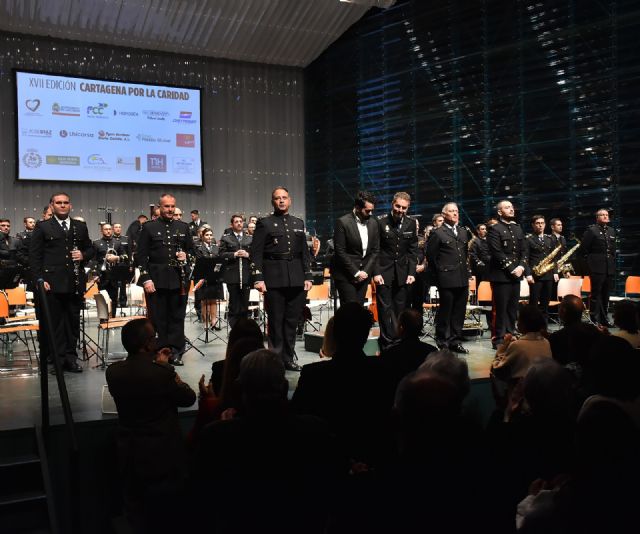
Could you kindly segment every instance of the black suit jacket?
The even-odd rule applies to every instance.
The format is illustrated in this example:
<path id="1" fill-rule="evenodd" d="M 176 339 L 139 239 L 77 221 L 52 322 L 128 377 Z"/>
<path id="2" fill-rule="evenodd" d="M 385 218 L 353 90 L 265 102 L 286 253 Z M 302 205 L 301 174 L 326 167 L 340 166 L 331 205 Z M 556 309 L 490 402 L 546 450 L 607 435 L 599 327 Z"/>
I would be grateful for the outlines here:
<path id="1" fill-rule="evenodd" d="M 391 285 L 396 279 L 398 285 L 405 285 L 407 276 L 416 274 L 418 243 L 416 221 L 410 217 L 405 216 L 399 229 L 390 213 L 378 219 L 380 238 L 380 249 L 374 275 L 383 275 L 385 285 Z"/>
<path id="2" fill-rule="evenodd" d="M 526 272 L 528 259 L 526 248 L 524 242 L 525 238 L 521 227 L 516 223 L 508 224 L 504 221 L 500 221 L 489 228 L 487 239 L 491 255 L 491 261 L 489 275 L 489 280 L 493 282 L 513 282 L 517 280 L 511 272 L 519 266 L 523 266 Z"/>
<path id="3" fill-rule="evenodd" d="M 541 262 L 544 258 L 550 254 L 558 243 L 555 239 L 548 235 L 543 235 L 543 242 L 540 242 L 539 237 L 533 234 L 528 234 L 525 240 L 525 245 L 528 258 L 528 264 L 525 270 L 526 276 L 533 275 L 533 268 Z M 541 277 L 535 277 L 536 280 L 547 281 L 553 279 L 553 274 L 557 274 L 557 270 L 554 263 L 554 268 L 550 270 Z M 555 259 L 559 258 L 560 253 L 553 257 Z"/>
<path id="4" fill-rule="evenodd" d="M 70 228 L 66 233 L 53 216 L 50 220 L 38 221 L 30 239 L 29 262 L 34 281 L 43 280 L 49 283 L 52 293 L 76 293 L 83 294 L 86 286 L 86 276 L 84 270 L 84 263 L 93 258 L 95 252 L 89 237 L 86 223 L 67 218 Z M 74 271 L 74 264 L 71 258 L 71 252 L 75 246 L 83 253 L 83 260 L 79 266 L 79 275 L 77 281 Z"/>
<path id="5" fill-rule="evenodd" d="M 430 268 L 435 276 L 436 284 L 439 288 L 450 288 L 465 287 L 469 285 L 468 248 L 468 243 L 471 238 L 470 233 L 463 227 L 457 226 L 457 237 L 453 231 L 443 224 L 432 232 L 428 239 L 426 253 Z"/>
<path id="6" fill-rule="evenodd" d="M 234 257 L 235 253 L 242 249 L 250 252 L 253 238 L 245 232 L 243 232 L 241 240 L 238 240 L 234 234 L 226 234 L 222 236 L 219 242 L 220 246 L 220 255 L 225 261 L 224 281 L 228 284 L 240 284 L 241 281 L 244 287 L 249 283 L 251 272 L 251 262 L 249 258 L 242 258 Z M 242 262 L 242 280 L 240 280 L 240 262 Z"/>
<path id="7" fill-rule="evenodd" d="M 615 273 L 615 232 L 612 227 L 595 224 L 588 227 L 583 236 L 581 244 L 581 249 L 586 256 L 590 274 L 605 274 L 611 276 Z"/>
<path id="8" fill-rule="evenodd" d="M 336 279 L 352 282 L 356 273 L 362 270 L 372 277 L 379 249 L 379 228 L 376 219 L 370 217 L 367 222 L 368 244 L 364 257 L 361 239 L 355 215 L 351 212 L 339 218 L 336 222 L 333 238 L 334 253 L 331 268 L 332 276 Z"/>

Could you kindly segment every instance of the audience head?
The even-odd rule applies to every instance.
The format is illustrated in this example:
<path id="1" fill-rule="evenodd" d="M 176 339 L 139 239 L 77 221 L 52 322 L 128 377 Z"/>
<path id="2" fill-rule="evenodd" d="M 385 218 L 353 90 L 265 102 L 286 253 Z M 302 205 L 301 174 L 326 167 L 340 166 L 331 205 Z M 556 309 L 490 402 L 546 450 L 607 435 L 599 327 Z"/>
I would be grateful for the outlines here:
<path id="1" fill-rule="evenodd" d="M 559 306 L 559 318 L 565 326 L 581 322 L 582 316 L 585 308 L 582 299 L 575 295 L 565 295 L 563 298 Z"/>
<path id="2" fill-rule="evenodd" d="M 248 413 L 267 410 L 275 405 L 280 405 L 287 400 L 288 383 L 285 377 L 285 369 L 281 357 L 274 352 L 266 349 L 260 349 L 247 354 L 243 359 L 240 365 L 239 382 L 242 391 L 243 401 Z"/>
<path id="3" fill-rule="evenodd" d="M 228 342 L 228 348 L 237 341 L 244 338 L 251 338 L 263 342 L 263 335 L 260 327 L 254 319 L 243 317 L 239 318 L 229 333 Z"/>
<path id="4" fill-rule="evenodd" d="M 356 302 L 350 302 L 341 306 L 334 315 L 334 333 L 336 345 L 336 356 L 340 355 L 348 358 L 350 353 L 355 356 L 361 352 L 368 338 L 369 332 L 373 324 L 373 318 L 371 312 Z"/>
<path id="5" fill-rule="evenodd" d="M 638 377 L 640 373 L 640 354 L 627 341 L 617 336 L 601 335 L 591 349 L 590 360 L 593 393 L 615 398 L 621 400 L 633 400 L 640 395 L 640 381 Z"/>
<path id="6" fill-rule="evenodd" d="M 593 346 L 604 334 L 593 324 L 577 322 L 569 332 L 569 337 L 568 342 L 570 359 L 583 366 L 589 365 L 589 357 L 590 351 Z"/>
<path id="7" fill-rule="evenodd" d="M 419 311 L 412 309 L 407 309 L 402 311 L 398 318 L 398 337 L 405 339 L 417 339 L 422 333 L 423 322 L 422 321 L 422 315 Z"/>
<path id="8" fill-rule="evenodd" d="M 450 351 L 445 349 L 430 354 L 419 369 L 429 372 L 451 382 L 455 386 L 459 393 L 458 399 L 460 406 L 470 390 L 470 380 L 467 362 Z"/>
<path id="9" fill-rule="evenodd" d="M 130 320 L 122 329 L 121 334 L 121 339 L 123 346 L 129 355 L 135 355 L 143 353 L 150 353 L 155 351 L 156 347 L 156 332 L 150 320 L 146 318 Z"/>
<path id="10" fill-rule="evenodd" d="M 518 329 L 522 334 L 525 334 L 533 332 L 541 332 L 546 329 L 546 324 L 542 313 L 537 306 L 528 304 L 522 307 L 519 312 L 517 321 Z"/>
<path id="11" fill-rule="evenodd" d="M 542 359 L 534 364 L 529 370 L 523 381 L 524 395 L 531 412 L 534 416 L 546 419 L 554 419 L 572 416 L 573 402 L 573 381 L 570 372 L 563 366 L 551 359 Z"/>
<path id="12" fill-rule="evenodd" d="M 335 354 L 336 346 L 334 331 L 334 327 L 335 321 L 333 315 L 328 321 L 325 327 L 322 346 L 320 350 L 320 357 L 331 358 Z"/>
<path id="13" fill-rule="evenodd" d="M 638 314 L 636 305 L 633 301 L 626 299 L 615 304 L 613 315 L 614 323 L 620 328 L 630 333 L 638 333 Z"/>

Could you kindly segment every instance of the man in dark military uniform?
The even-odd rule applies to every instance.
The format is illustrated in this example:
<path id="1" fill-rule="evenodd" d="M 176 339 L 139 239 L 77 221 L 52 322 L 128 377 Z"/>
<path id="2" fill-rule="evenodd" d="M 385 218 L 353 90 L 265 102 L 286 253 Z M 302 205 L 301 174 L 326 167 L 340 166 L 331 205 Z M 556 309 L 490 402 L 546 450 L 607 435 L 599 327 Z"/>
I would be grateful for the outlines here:
<path id="1" fill-rule="evenodd" d="M 356 195 L 354 208 L 351 212 L 339 218 L 336 222 L 333 237 L 334 252 L 332 257 L 331 274 L 336 286 L 341 305 L 351 302 L 357 302 L 363 306 L 367 289 L 373 276 L 379 248 L 379 227 L 375 218 L 371 218 L 375 205 L 375 198 L 370 192 L 362 191 Z"/>
<path id="2" fill-rule="evenodd" d="M 490 265 L 491 256 L 487 239 L 487 224 L 481 223 L 476 226 L 477 235 L 472 240 L 469 246 L 469 256 L 472 273 L 476 278 L 476 289 L 482 281 L 487 279 Z"/>
<path id="3" fill-rule="evenodd" d="M 189 287 L 190 282 L 189 277 L 187 255 L 193 253 L 192 237 L 186 222 L 174 220 L 175 198 L 169 194 L 163 194 L 160 199 L 160 214 L 158 218 L 143 224 L 137 244 L 136 262 L 140 269 L 138 284 L 143 287 L 146 295 L 149 316 L 157 332 L 160 346 L 167 346 L 172 348 L 172 364 L 183 365 L 182 361 L 185 345 L 184 325 Z"/>
<path id="4" fill-rule="evenodd" d="M 33 231 L 35 227 L 36 222 L 34 218 L 29 216 L 25 216 L 23 220 L 24 225 L 25 229 L 23 231 L 16 234 L 16 238 L 22 240 L 26 239 Z"/>
<path id="5" fill-rule="evenodd" d="M 406 215 L 410 205 L 410 195 L 404 191 L 394 194 L 390 212 L 378 219 L 380 239 L 380 249 L 374 279 L 377 286 L 376 291 L 377 310 L 380 328 L 379 346 L 383 350 L 397 339 L 397 318 L 406 307 L 408 303 L 409 285 L 415 282 L 418 242 L 416 221 Z"/>
<path id="6" fill-rule="evenodd" d="M 271 349 L 280 354 L 287 370 L 300 371 L 301 367 L 296 363 L 295 347 L 296 327 L 305 304 L 306 292 L 312 288 L 312 279 L 309 250 L 306 242 L 304 221 L 288 214 L 291 202 L 287 188 L 277 187 L 272 193 L 273 214 L 258 220 L 252 242 L 251 255 L 254 265 L 254 287 L 264 294 L 265 306 L 268 317 L 268 332 Z"/>
<path id="7" fill-rule="evenodd" d="M 220 255 L 225 261 L 224 281 L 227 285 L 229 296 L 229 324 L 232 328 L 241 317 L 247 317 L 250 289 L 251 263 L 249 259 L 252 237 L 244 231 L 244 216 L 235 213 L 231 218 L 232 233 L 223 235 L 219 241 Z"/>
<path id="8" fill-rule="evenodd" d="M 466 228 L 459 226 L 459 215 L 457 203 L 446 203 L 442 210 L 444 223 L 433 230 L 428 240 L 426 252 L 429 265 L 434 275 L 435 284 L 438 288 L 440 304 L 438 308 L 435 323 L 435 339 L 439 348 L 445 348 L 458 353 L 469 353 L 461 344 L 469 288 L 468 243 L 472 237 Z"/>
<path id="9" fill-rule="evenodd" d="M 47 325 L 41 312 L 38 300 L 36 298 L 36 310 L 41 323 L 39 334 L 41 358 L 50 358 L 47 329 L 52 328 L 56 344 L 56 349 L 65 370 L 72 372 L 82 372 L 82 368 L 78 365 L 76 348 L 80 334 L 80 311 L 86 286 L 86 277 L 83 263 L 93 258 L 94 252 L 85 222 L 70 219 L 69 214 L 72 208 L 69 196 L 65 193 L 59 193 L 52 196 L 50 201 L 53 217 L 37 223 L 30 240 L 29 261 L 33 280 L 37 282 L 42 281 L 46 292 L 52 324 Z"/>
<path id="10" fill-rule="evenodd" d="M 17 238 L 10 236 L 11 223 L 9 219 L 3 218 L 0 221 L 0 267 L 17 267 L 17 258 L 19 250 L 20 242 Z"/>
<path id="11" fill-rule="evenodd" d="M 590 275 L 591 287 L 590 314 L 592 322 L 605 326 L 611 326 L 608 320 L 607 311 L 610 289 L 612 285 L 615 268 L 615 230 L 609 226 L 609 212 L 605 209 L 599 209 L 596 213 L 596 223 L 588 227 L 583 236 L 581 248 L 586 256 Z"/>
<path id="12" fill-rule="evenodd" d="M 487 239 L 491 254 L 489 277 L 491 284 L 493 299 L 493 316 L 492 323 L 494 327 L 492 341 L 494 348 L 503 342 L 505 333 L 515 333 L 521 279 L 527 266 L 527 259 L 524 234 L 521 228 L 515 221 L 515 211 L 511 202 L 507 200 L 501 200 L 497 205 L 498 222 L 489 228 Z"/>
<path id="13" fill-rule="evenodd" d="M 542 262 L 555 248 L 558 244 L 553 237 L 543 233 L 546 226 L 544 216 L 540 215 L 534 215 L 531 220 L 533 233 L 527 235 L 525 240 L 526 254 L 528 258 L 528 264 L 525 270 L 526 279 L 530 287 L 529 304 L 538 306 L 542 313 L 547 323 L 548 321 L 548 304 L 551 298 L 553 290 L 553 284 L 558 281 L 557 269 L 554 264 L 553 268 L 538 276 L 534 272 L 534 268 Z M 559 253 L 555 253 L 554 260 L 559 257 Z"/>
<path id="14" fill-rule="evenodd" d="M 126 234 L 122 234 L 122 223 L 113 223 L 113 239 L 120 243 L 120 249 L 121 253 L 119 263 L 123 263 L 130 266 L 129 238 Z M 127 282 L 121 280 L 117 282 L 118 288 L 118 306 L 124 309 L 127 305 Z M 134 278 L 132 270 L 130 279 Z"/>
<path id="15" fill-rule="evenodd" d="M 111 300 L 111 316 L 115 317 L 118 304 L 118 281 L 112 279 L 112 267 L 119 262 L 123 253 L 122 247 L 119 241 L 113 238 L 113 227 L 108 223 L 104 223 L 101 228 L 102 237 L 98 240 L 94 241 L 93 245 L 96 252 L 96 259 L 99 279 L 98 284 L 99 289 L 107 291 Z"/>

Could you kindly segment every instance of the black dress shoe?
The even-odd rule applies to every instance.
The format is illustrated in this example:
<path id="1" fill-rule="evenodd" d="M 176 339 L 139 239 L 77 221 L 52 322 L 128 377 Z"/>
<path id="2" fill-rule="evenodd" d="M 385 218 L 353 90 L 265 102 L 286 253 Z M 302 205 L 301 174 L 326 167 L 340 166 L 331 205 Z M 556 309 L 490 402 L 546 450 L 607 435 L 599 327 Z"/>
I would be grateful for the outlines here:
<path id="1" fill-rule="evenodd" d="M 296 362 L 288 362 L 286 363 L 285 364 L 285 370 L 289 371 L 300 372 L 302 369 L 301 365 L 300 367 Z"/>
<path id="2" fill-rule="evenodd" d="M 64 370 L 65 370 L 72 373 L 82 373 L 83 371 L 82 367 L 77 363 L 74 363 L 70 364 L 65 364 L 64 366 Z"/>
<path id="3" fill-rule="evenodd" d="M 466 348 L 459 343 L 457 344 L 449 346 L 449 350 L 455 353 L 464 354 L 468 354 L 469 352 Z"/>

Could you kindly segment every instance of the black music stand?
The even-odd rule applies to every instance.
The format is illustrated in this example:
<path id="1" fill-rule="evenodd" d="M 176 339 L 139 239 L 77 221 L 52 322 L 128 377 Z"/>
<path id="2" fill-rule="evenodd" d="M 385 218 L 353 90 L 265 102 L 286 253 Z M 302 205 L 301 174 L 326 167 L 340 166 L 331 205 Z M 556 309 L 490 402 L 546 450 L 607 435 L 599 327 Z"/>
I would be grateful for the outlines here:
<path id="1" fill-rule="evenodd" d="M 213 285 L 221 283 L 223 270 L 224 260 L 219 257 L 214 258 L 208 257 L 201 257 L 196 259 L 196 262 L 193 273 L 193 280 L 198 281 L 204 279 L 207 285 Z M 216 339 L 226 342 L 219 334 L 217 334 L 214 328 L 209 326 L 209 308 L 207 304 L 210 299 L 201 299 L 204 306 L 203 320 L 204 330 L 196 339 L 205 343 L 211 342 Z M 220 321 L 220 300 L 215 298 L 218 315 L 217 320 Z M 212 338 L 208 337 L 211 331 Z"/>
<path id="2" fill-rule="evenodd" d="M 82 299 L 80 311 L 80 335 L 78 339 L 78 346 L 81 350 L 81 355 L 79 357 L 82 362 L 89 361 L 95 355 L 99 360 L 100 358 L 97 342 L 86 332 L 86 318 L 85 314 L 87 311 L 86 297 L 85 296 L 97 283 L 97 281 L 93 281 L 85 291 L 82 296 Z"/>

